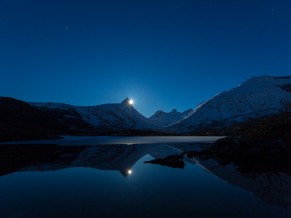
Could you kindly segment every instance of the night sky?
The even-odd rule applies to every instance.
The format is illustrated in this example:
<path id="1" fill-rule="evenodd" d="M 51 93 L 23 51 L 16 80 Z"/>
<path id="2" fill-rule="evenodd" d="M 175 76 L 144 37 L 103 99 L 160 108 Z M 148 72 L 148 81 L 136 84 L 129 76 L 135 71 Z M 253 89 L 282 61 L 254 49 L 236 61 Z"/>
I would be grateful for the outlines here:
<path id="1" fill-rule="evenodd" d="M 134 98 L 136 102 L 135 107 L 147 117 L 159 109 L 167 111 L 175 108 L 181 111 L 190 108 L 220 92 L 232 88 L 252 76 L 259 75 L 291 75 L 291 1 L 285 0 L 231 0 L 227 1 L 209 0 L 175 0 L 128 0 L 0 0 L 0 95 L 13 97 L 27 101 L 41 101 L 62 102 L 77 105 L 93 105 L 105 103 L 121 102 L 127 96 Z"/>

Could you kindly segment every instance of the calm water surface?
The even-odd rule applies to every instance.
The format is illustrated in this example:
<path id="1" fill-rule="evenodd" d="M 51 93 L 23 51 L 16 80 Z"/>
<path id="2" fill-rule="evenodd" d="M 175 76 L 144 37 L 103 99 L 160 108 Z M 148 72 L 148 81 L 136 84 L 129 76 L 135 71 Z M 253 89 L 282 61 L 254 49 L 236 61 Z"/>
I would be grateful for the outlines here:
<path id="1" fill-rule="evenodd" d="M 0 217 L 144 217 L 291 217 L 291 177 L 284 174 L 273 174 L 243 175 L 237 172 L 235 167 L 230 165 L 222 166 L 214 160 L 203 160 L 184 158 L 185 166 L 177 165 L 165 166 L 144 162 L 179 154 L 188 151 L 196 150 L 208 145 L 217 138 L 192 138 L 184 139 L 172 138 L 156 139 L 144 138 L 146 143 L 142 143 L 140 138 L 127 138 L 118 137 L 122 140 L 114 142 L 117 138 L 107 138 L 107 144 L 100 138 L 68 138 L 62 140 L 24 144 L 17 143 L 6 145 L 0 145 Z"/>

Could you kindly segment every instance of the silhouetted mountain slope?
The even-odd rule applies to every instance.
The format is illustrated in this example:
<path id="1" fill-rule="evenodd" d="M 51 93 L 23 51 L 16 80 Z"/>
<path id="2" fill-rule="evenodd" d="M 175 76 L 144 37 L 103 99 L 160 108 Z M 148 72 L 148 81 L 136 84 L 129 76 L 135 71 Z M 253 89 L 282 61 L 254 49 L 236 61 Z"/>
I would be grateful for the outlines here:
<path id="1" fill-rule="evenodd" d="M 93 127 L 88 124 L 82 120 L 80 116 L 74 111 L 63 111 L 58 109 L 52 110 L 48 110 L 40 109 L 22 101 L 11 98 L 5 97 L 0 97 L 0 140 L 18 140 L 29 139 L 54 138 L 58 135 L 65 134 L 73 134 L 77 132 L 81 133 L 85 131 L 92 131 Z"/>

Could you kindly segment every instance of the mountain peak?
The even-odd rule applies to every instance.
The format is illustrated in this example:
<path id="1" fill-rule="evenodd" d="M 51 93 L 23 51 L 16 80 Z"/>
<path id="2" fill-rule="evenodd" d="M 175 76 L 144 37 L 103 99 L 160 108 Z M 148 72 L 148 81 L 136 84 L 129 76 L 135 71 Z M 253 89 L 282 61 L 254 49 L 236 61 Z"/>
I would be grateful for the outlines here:
<path id="1" fill-rule="evenodd" d="M 177 113 L 179 112 L 175 109 L 171 109 L 173 110 L 169 113 Z"/>
<path id="2" fill-rule="evenodd" d="M 121 104 L 128 105 L 133 105 L 133 100 L 127 97 L 127 98 L 124 99 L 121 103 Z"/>
<path id="3" fill-rule="evenodd" d="M 275 85 L 290 84 L 291 82 L 291 76 L 272 76 L 265 75 L 261 76 L 254 76 L 245 81 L 242 85 L 249 85 L 247 86 L 253 85 L 258 86 L 258 84 L 260 84 L 264 86 L 268 85 L 271 86 Z"/>
<path id="4" fill-rule="evenodd" d="M 163 110 L 159 110 L 155 112 L 152 116 L 157 115 L 165 114 L 167 112 L 161 111 Z"/>
<path id="5" fill-rule="evenodd" d="M 128 104 L 130 99 L 127 97 L 120 103 L 124 104 Z"/>
<path id="6" fill-rule="evenodd" d="M 188 111 L 182 112 L 184 113 L 179 112 L 175 109 L 173 109 L 169 112 L 166 112 L 159 110 L 156 112 L 149 118 L 152 122 L 161 127 L 165 127 L 173 124 L 185 118 L 192 110 L 187 112 Z"/>

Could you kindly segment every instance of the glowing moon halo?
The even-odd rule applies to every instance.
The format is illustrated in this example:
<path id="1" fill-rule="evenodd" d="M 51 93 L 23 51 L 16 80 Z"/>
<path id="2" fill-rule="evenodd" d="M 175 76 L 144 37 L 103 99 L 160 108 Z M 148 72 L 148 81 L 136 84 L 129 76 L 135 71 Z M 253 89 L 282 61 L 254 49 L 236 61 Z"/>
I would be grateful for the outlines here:
<path id="1" fill-rule="evenodd" d="M 128 103 L 131 105 L 135 104 L 134 103 L 134 100 L 133 99 L 129 99 Z"/>
<path id="2" fill-rule="evenodd" d="M 127 172 L 128 175 L 131 175 L 132 174 L 132 170 L 130 168 Z"/>

